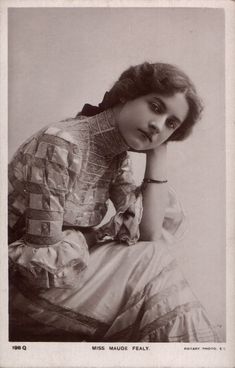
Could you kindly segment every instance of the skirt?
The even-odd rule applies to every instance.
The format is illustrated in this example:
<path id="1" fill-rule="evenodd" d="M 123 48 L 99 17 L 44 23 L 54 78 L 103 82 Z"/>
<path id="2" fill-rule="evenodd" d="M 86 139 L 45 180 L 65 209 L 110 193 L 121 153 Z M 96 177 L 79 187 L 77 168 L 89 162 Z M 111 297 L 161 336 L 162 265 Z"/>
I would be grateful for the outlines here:
<path id="1" fill-rule="evenodd" d="M 70 289 L 55 288 L 39 291 L 31 290 L 16 274 L 10 282 L 10 316 L 9 341 L 77 341 L 100 342 L 218 342 L 219 340 L 210 322 L 202 305 L 196 298 L 164 241 L 156 242 L 139 242 L 132 246 L 110 242 L 93 248 L 90 253 L 89 265 L 79 280 L 78 285 Z"/>

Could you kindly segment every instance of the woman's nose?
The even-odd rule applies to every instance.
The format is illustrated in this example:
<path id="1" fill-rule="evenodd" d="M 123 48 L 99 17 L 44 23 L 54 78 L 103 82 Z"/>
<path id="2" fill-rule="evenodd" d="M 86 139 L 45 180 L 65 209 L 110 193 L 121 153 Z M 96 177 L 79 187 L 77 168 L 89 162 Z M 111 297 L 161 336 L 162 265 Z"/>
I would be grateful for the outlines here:
<path id="1" fill-rule="evenodd" d="M 163 127 L 165 123 L 165 117 L 161 116 L 154 120 L 150 121 L 149 126 L 151 130 L 152 133 L 155 134 L 159 134 Z"/>

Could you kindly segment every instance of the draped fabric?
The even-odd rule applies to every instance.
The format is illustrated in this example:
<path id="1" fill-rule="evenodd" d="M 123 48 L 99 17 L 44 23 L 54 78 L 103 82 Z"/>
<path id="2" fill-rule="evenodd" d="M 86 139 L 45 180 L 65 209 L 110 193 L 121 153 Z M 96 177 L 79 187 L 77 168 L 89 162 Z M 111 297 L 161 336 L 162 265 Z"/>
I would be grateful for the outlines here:
<path id="1" fill-rule="evenodd" d="M 21 329 L 21 339 L 28 339 L 38 333 L 34 340 L 44 341 L 47 334 L 51 340 L 67 341 L 126 342 L 214 342 L 219 341 L 210 323 L 202 306 L 192 292 L 190 287 L 178 267 L 177 263 L 167 249 L 166 244 L 164 240 L 156 242 L 139 242 L 134 246 L 127 247 L 126 245 L 109 242 L 101 246 L 97 246 L 91 251 L 89 265 L 84 274 L 83 279 L 78 281 L 77 287 L 70 289 L 52 288 L 46 291 L 38 293 L 25 287 L 18 278 L 14 285 L 14 313 L 20 315 L 23 322 L 17 329 Z M 35 331 L 30 330 L 30 323 L 24 324 L 26 315 L 40 327 Z M 27 333 L 23 337 L 22 332 L 26 329 Z"/>

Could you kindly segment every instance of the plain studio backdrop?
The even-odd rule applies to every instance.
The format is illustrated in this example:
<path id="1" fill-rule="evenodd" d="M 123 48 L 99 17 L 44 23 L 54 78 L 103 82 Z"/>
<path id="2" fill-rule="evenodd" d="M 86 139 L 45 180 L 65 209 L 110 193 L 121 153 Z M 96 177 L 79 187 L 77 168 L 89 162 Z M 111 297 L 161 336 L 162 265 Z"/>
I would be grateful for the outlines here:
<path id="1" fill-rule="evenodd" d="M 130 66 L 147 61 L 153 62 L 158 61 L 175 64 L 181 68 L 191 77 L 204 101 L 205 109 L 202 120 L 197 124 L 192 135 L 184 142 L 172 143 L 168 144 L 168 177 L 170 185 L 175 189 L 187 215 L 188 228 L 182 240 L 175 242 L 170 248 L 177 258 L 181 268 L 193 290 L 204 306 L 212 323 L 220 334 L 221 339 L 225 342 L 225 298 L 226 294 L 225 269 L 225 149 L 224 66 L 224 14 L 222 9 L 185 8 L 16 8 L 10 8 L 9 13 L 9 160 L 17 148 L 25 139 L 45 125 L 76 115 L 86 101 L 95 105 L 100 102 L 105 91 L 109 89 L 123 70 Z M 146 156 L 139 154 L 133 154 L 133 166 L 137 183 L 141 182 Z"/>

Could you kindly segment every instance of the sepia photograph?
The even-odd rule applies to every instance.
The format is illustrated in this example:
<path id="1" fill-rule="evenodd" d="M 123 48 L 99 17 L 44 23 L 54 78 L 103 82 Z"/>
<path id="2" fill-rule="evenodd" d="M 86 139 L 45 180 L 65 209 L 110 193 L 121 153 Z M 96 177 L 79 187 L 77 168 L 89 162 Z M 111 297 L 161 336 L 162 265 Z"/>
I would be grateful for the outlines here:
<path id="1" fill-rule="evenodd" d="M 135 6 L 133 2 L 77 2 L 42 3 L 9 1 L 6 11 L 7 43 L 7 109 L 5 152 L 6 190 L 1 190 L 8 209 L 4 222 L 6 243 L 4 247 L 5 278 L 1 277 L 1 288 L 5 295 L 4 344 L 8 344 L 9 366 L 5 358 L 3 367 L 86 367 L 90 366 L 119 367 L 147 366 L 156 367 L 200 367 L 195 359 L 188 361 L 193 350 L 206 362 L 205 367 L 221 367 L 221 357 L 226 356 L 223 367 L 233 367 L 235 362 L 228 354 L 231 336 L 228 330 L 228 264 L 226 189 L 227 182 L 226 97 L 226 16 L 224 2 L 215 1 L 215 6 L 187 6 L 186 2 L 143 2 Z M 25 358 L 30 352 L 39 355 L 45 346 L 61 352 L 57 361 L 49 357 L 26 362 Z M 81 359 L 71 360 L 69 348 L 85 354 Z M 170 351 L 175 348 L 183 354 L 171 362 Z M 155 360 L 164 348 L 169 357 Z M 87 355 L 98 357 L 95 363 L 87 360 Z M 111 360 L 117 353 L 115 363 Z"/>

